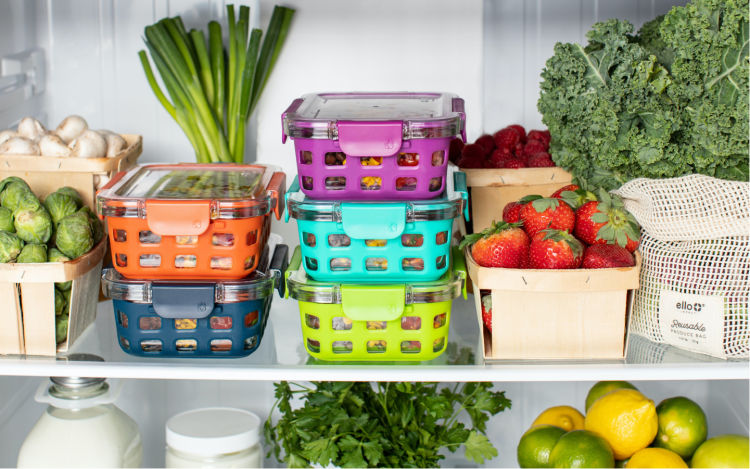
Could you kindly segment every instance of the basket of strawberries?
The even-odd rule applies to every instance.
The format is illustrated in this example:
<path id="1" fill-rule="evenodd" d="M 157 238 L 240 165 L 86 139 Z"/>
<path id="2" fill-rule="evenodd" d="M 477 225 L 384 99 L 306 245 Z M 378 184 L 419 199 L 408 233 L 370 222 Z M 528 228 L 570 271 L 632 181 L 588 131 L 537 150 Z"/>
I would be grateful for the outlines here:
<path id="1" fill-rule="evenodd" d="M 479 232 L 489 227 L 496 218 L 496 207 L 501 207 L 528 194 L 549 193 L 571 183 L 572 175 L 561 168 L 556 167 L 549 154 L 550 135 L 548 130 L 531 130 L 527 133 L 522 125 L 510 125 L 492 134 L 481 135 L 474 143 L 464 145 L 460 139 L 454 139 L 451 143 L 449 159 L 466 173 L 468 187 L 470 191 L 471 217 L 474 232 Z"/>
<path id="2" fill-rule="evenodd" d="M 549 197 L 530 195 L 506 205 L 503 210 L 503 220 L 478 233 L 467 235 L 461 243 L 466 252 L 467 267 L 474 287 L 479 324 L 484 336 L 484 355 L 486 359 L 609 359 L 625 357 L 627 311 L 632 291 L 638 288 L 641 259 L 637 251 L 641 229 L 620 198 L 600 189 L 598 195 L 569 184 Z"/>

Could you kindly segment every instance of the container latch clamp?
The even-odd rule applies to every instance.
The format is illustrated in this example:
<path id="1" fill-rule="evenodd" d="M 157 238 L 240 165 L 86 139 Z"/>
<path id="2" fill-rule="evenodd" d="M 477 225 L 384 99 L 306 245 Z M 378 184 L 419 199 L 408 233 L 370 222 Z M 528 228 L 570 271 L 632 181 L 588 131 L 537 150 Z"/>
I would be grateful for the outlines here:
<path id="1" fill-rule="evenodd" d="M 394 155 L 402 148 L 403 123 L 399 121 L 338 121 L 337 125 L 338 139 L 340 148 L 347 156 L 362 157 L 386 157 Z"/>
<path id="2" fill-rule="evenodd" d="M 406 292 L 405 285 L 366 285 L 344 284 L 340 286 L 342 309 L 345 315 L 352 320 L 365 321 L 390 321 L 398 318 L 404 313 Z"/>
<path id="3" fill-rule="evenodd" d="M 173 284 L 167 285 L 152 284 L 151 289 L 152 306 L 159 317 L 177 319 L 199 319 L 207 317 L 213 311 L 215 304 L 215 290 L 213 284 L 183 284 L 177 285 Z"/>
<path id="4" fill-rule="evenodd" d="M 354 239 L 393 239 L 399 236 L 404 232 L 406 224 L 407 203 L 386 203 L 368 204 L 344 202 L 340 204 L 341 216 L 341 227 L 345 233 Z"/>

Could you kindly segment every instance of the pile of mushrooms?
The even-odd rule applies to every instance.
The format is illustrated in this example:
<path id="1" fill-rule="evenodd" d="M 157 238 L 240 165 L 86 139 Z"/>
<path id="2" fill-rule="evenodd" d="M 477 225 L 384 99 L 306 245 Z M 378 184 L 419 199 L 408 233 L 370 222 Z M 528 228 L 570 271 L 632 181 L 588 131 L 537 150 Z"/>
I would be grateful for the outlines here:
<path id="1" fill-rule="evenodd" d="M 0 154 L 27 155 L 36 155 L 56 157 L 101 158 L 107 157 L 111 158 L 116 156 L 127 147 L 126 141 L 118 134 L 108 130 L 91 130 L 83 117 L 76 115 L 70 115 L 63 120 L 54 131 L 49 131 L 37 120 L 31 117 L 26 117 L 21 120 L 16 130 L 11 129 L 0 131 Z"/>

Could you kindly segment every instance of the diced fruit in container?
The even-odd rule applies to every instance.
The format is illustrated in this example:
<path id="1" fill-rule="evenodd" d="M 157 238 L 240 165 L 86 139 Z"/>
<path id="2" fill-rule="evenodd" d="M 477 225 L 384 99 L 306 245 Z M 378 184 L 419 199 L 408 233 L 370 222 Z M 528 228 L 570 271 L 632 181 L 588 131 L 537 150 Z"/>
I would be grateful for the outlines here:
<path id="1" fill-rule="evenodd" d="M 318 329 L 320 328 L 320 324 L 319 317 L 317 316 L 312 315 L 308 314 L 305 314 L 305 323 L 307 327 L 314 329 Z"/>
<path id="2" fill-rule="evenodd" d="M 433 351 L 434 353 L 438 352 L 444 348 L 445 344 L 445 337 L 441 337 L 439 338 L 434 340 L 433 343 Z"/>
<path id="3" fill-rule="evenodd" d="M 403 234 L 401 237 L 402 245 L 405 247 L 419 247 L 423 245 L 424 237 L 420 234 Z"/>
<path id="4" fill-rule="evenodd" d="M 367 258 L 366 263 L 366 269 L 369 271 L 382 271 L 387 270 L 388 262 L 386 258 Z"/>
<path id="5" fill-rule="evenodd" d="M 385 247 L 387 243 L 387 240 L 383 239 L 369 239 L 365 240 L 365 245 L 369 247 Z"/>
<path id="6" fill-rule="evenodd" d="M 228 270 L 232 268 L 232 257 L 219 257 L 215 256 L 210 258 L 210 268 L 220 270 Z"/>
<path id="7" fill-rule="evenodd" d="M 328 166 L 337 166 L 342 165 L 342 166 L 346 164 L 346 155 L 342 152 L 327 152 L 325 155 L 325 164 Z"/>
<path id="8" fill-rule="evenodd" d="M 413 177 L 398 177 L 396 180 L 396 190 L 401 191 L 409 191 L 416 190 L 417 184 L 417 178 Z"/>
<path id="9" fill-rule="evenodd" d="M 419 155 L 416 153 L 400 153 L 397 162 L 398 166 L 402 166 L 413 167 L 418 165 L 419 161 Z"/>
<path id="10" fill-rule="evenodd" d="M 254 311 L 247 313 L 244 318 L 244 326 L 249 328 L 254 326 L 258 323 L 259 319 L 259 312 L 257 311 Z"/>
<path id="11" fill-rule="evenodd" d="M 347 317 L 332 317 L 332 330 L 351 330 L 353 325 L 353 321 Z"/>
<path id="12" fill-rule="evenodd" d="M 258 345 L 259 341 L 259 339 L 257 335 L 256 336 L 252 336 L 246 339 L 245 340 L 243 346 L 245 350 L 250 350 L 254 348 Z"/>
<path id="13" fill-rule="evenodd" d="M 424 270 L 424 260 L 421 258 L 404 258 L 402 261 L 402 269 L 406 271 L 420 271 Z"/>
<path id="14" fill-rule="evenodd" d="M 368 176 L 361 178 L 361 186 L 360 184 L 362 190 L 380 190 L 382 183 L 382 179 L 383 178 L 379 177 Z"/>
<path id="15" fill-rule="evenodd" d="M 307 347 L 310 352 L 315 353 L 320 353 L 320 342 L 317 340 L 312 339 L 308 338 L 307 341 Z"/>
<path id="16" fill-rule="evenodd" d="M 417 316 L 406 316 L 401 318 L 401 326 L 402 330 L 419 330 L 421 327 L 421 318 Z"/>
<path id="17" fill-rule="evenodd" d="M 313 178 L 310 176 L 302 176 L 302 187 L 307 190 L 312 190 L 313 188 Z"/>
<path id="18" fill-rule="evenodd" d="M 442 186 L 442 177 L 433 177 L 432 179 L 431 177 L 429 184 L 428 189 L 430 192 L 434 192 L 440 190 Z"/>
<path id="19" fill-rule="evenodd" d="M 151 339 L 153 340 L 145 340 L 141 341 L 141 348 L 143 352 L 160 352 L 162 349 L 162 340 Z"/>
<path id="20" fill-rule="evenodd" d="M 139 318 L 138 325 L 140 330 L 157 330 L 161 328 L 162 324 L 161 318 L 156 316 L 144 316 Z"/>
<path id="21" fill-rule="evenodd" d="M 345 247 L 350 246 L 351 240 L 349 236 L 344 234 L 332 234 L 328 236 L 328 242 L 330 247 Z"/>
<path id="22" fill-rule="evenodd" d="M 433 328 L 437 329 L 445 325 L 447 321 L 447 315 L 446 313 L 442 313 L 437 315 L 436 315 L 433 320 Z"/>
<path id="23" fill-rule="evenodd" d="M 214 339 L 210 341 L 210 350 L 213 352 L 226 352 L 231 351 L 232 344 L 231 340 L 227 339 Z"/>
<path id="24" fill-rule="evenodd" d="M 212 316 L 209 321 L 209 326 L 211 329 L 224 330 L 232 328 L 232 316 Z"/>
<path id="25" fill-rule="evenodd" d="M 385 353 L 387 344 L 385 340 L 371 340 L 366 342 L 366 348 L 367 352 L 372 353 Z"/>
<path id="26" fill-rule="evenodd" d="M 230 247 L 234 245 L 234 235 L 230 233 L 216 233 L 212 235 L 212 244 L 215 246 Z"/>
<path id="27" fill-rule="evenodd" d="M 176 268 L 195 268 L 197 265 L 197 257 L 194 255 L 179 255 L 175 257 L 175 264 L 174 264 Z"/>
<path id="28" fill-rule="evenodd" d="M 447 231 L 443 231 L 436 234 L 436 244 L 439 245 L 445 244 L 447 241 L 448 236 L 448 232 Z M 419 245 L 421 246 L 421 241 Z"/>
<path id="29" fill-rule="evenodd" d="M 139 260 L 139 265 L 142 267 L 159 267 L 161 263 L 161 256 L 158 254 L 141 254 Z"/>
<path id="30" fill-rule="evenodd" d="M 182 330 L 189 330 L 197 328 L 197 319 L 189 318 L 185 318 L 181 319 L 174 319 L 175 329 Z"/>
<path id="31" fill-rule="evenodd" d="M 332 351 L 335 353 L 349 353 L 353 350 L 353 345 L 351 341 L 332 341 Z"/>
<path id="32" fill-rule="evenodd" d="M 445 154 L 444 150 L 437 150 L 432 153 L 432 155 L 431 162 L 432 166 L 442 166 L 445 162 Z"/>
<path id="33" fill-rule="evenodd" d="M 315 247 L 316 245 L 316 238 L 314 234 L 310 233 L 303 233 L 303 236 L 304 244 L 310 247 Z"/>
<path id="34" fill-rule="evenodd" d="M 420 341 L 401 341 L 401 353 L 419 353 L 421 350 L 421 345 Z"/>
<path id="35" fill-rule="evenodd" d="M 246 257 L 243 262 L 243 266 L 244 270 L 249 270 L 255 266 L 255 255 L 251 255 L 251 256 Z"/>
<path id="36" fill-rule="evenodd" d="M 387 322 L 385 321 L 366 321 L 366 326 L 367 330 L 385 330 L 387 326 Z"/>
<path id="37" fill-rule="evenodd" d="M 351 259 L 347 258 L 332 258 L 330 261 L 330 269 L 333 271 L 346 271 L 351 269 Z"/>
<path id="38" fill-rule="evenodd" d="M 175 347 L 177 351 L 188 352 L 197 350 L 197 341 L 194 339 L 180 339 L 175 342 Z"/>
<path id="39" fill-rule="evenodd" d="M 179 235 L 175 236 L 175 243 L 178 245 L 196 245 L 198 242 L 198 236 L 196 235 Z"/>
<path id="40" fill-rule="evenodd" d="M 342 176 L 335 176 L 331 177 L 325 177 L 325 188 L 328 190 L 343 190 L 346 185 L 346 178 Z"/>
<path id="41" fill-rule="evenodd" d="M 125 230 L 121 230 L 117 229 L 119 230 L 114 230 L 114 241 L 119 242 L 126 242 L 127 240 L 127 233 Z"/>
<path id="42" fill-rule="evenodd" d="M 361 166 L 381 166 L 382 164 L 382 157 L 362 157 L 364 158 L 360 158 L 360 162 Z"/>
<path id="43" fill-rule="evenodd" d="M 308 151 L 301 151 L 300 154 L 300 160 L 304 165 L 308 165 L 312 164 L 312 152 Z"/>

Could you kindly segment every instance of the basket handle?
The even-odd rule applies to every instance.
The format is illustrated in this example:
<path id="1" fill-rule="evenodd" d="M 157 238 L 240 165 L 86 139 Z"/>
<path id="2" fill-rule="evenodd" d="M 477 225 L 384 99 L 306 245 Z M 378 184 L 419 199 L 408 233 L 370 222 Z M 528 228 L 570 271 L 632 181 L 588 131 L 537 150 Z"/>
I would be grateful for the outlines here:
<path id="1" fill-rule="evenodd" d="M 298 271 L 301 265 L 301 253 L 300 246 L 296 246 L 295 249 L 284 274 L 285 285 L 286 285 L 284 298 L 288 297 L 289 290 L 288 285 L 288 279 L 293 273 Z"/>

